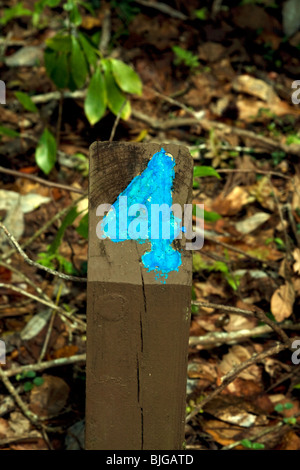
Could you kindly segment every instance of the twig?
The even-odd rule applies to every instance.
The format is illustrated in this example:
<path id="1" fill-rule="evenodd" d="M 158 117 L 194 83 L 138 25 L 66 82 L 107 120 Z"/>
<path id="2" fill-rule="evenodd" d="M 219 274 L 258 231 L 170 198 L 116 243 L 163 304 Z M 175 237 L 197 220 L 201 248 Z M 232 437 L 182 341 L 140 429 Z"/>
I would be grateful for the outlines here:
<path id="1" fill-rule="evenodd" d="M 225 332 L 221 331 L 213 332 L 208 333 L 203 336 L 190 336 L 189 341 L 189 346 L 194 347 L 198 346 L 209 347 L 228 343 L 232 343 L 245 340 L 251 337 L 269 333 L 273 330 L 269 325 L 263 325 L 248 329 L 244 329 L 237 331 Z"/>
<path id="2" fill-rule="evenodd" d="M 45 271 L 48 273 L 61 278 L 69 281 L 82 282 L 87 282 L 86 278 L 79 277 L 68 275 L 65 274 L 44 266 L 30 259 L 22 249 L 19 244 L 14 237 L 0 221 L 0 229 L 2 229 L 8 238 L 11 244 L 29 265 L 34 267 Z"/>
<path id="3" fill-rule="evenodd" d="M 190 118 L 166 119 L 168 120 L 162 121 L 158 120 L 133 109 L 132 114 L 133 117 L 146 123 L 155 129 L 162 130 L 167 130 L 184 126 L 190 126 L 199 124 L 206 130 L 215 129 L 221 131 L 225 134 L 235 134 L 243 138 L 246 138 L 255 142 L 261 147 L 267 150 L 274 150 L 279 148 L 288 154 L 292 154 L 300 156 L 300 145 L 294 144 L 289 146 L 278 141 L 275 141 L 271 138 L 262 136 L 251 131 L 228 125 L 215 121 L 206 119 Z"/>
<path id="4" fill-rule="evenodd" d="M 257 168 L 253 169 L 217 169 L 218 173 L 247 173 L 252 172 L 250 173 L 256 172 L 254 173 L 276 176 L 287 180 L 291 180 L 292 178 L 279 172 L 274 171 L 255 169 Z"/>
<path id="5" fill-rule="evenodd" d="M 11 284 L 7 284 L 0 282 L 0 288 L 10 289 L 20 294 L 30 298 L 46 306 L 56 310 L 61 310 L 61 308 L 53 303 L 38 297 L 33 294 L 30 293 L 21 288 L 15 286 Z"/>
<path id="6" fill-rule="evenodd" d="M 51 316 L 45 339 L 43 345 L 39 358 L 38 362 L 42 362 L 43 359 L 46 353 L 50 338 L 54 322 L 55 318 L 55 314 L 56 314 L 55 310 L 52 310 L 51 315 Z M 62 283 L 60 283 L 57 295 L 55 304 L 58 305 L 62 289 Z"/>
<path id="7" fill-rule="evenodd" d="M 112 142 L 117 128 L 119 122 L 121 117 L 122 112 L 126 104 L 127 100 L 125 100 L 119 110 L 118 115 L 117 115 L 112 128 L 111 134 L 109 140 L 109 142 Z"/>
<path id="8" fill-rule="evenodd" d="M 38 177 L 34 175 L 23 173 L 19 171 L 10 169 L 0 166 L 0 172 L 21 178 L 27 179 L 38 183 L 45 186 L 56 188 L 64 190 L 71 192 L 82 194 L 84 194 L 85 191 L 79 188 L 77 188 L 59 183 L 54 182 Z"/>
<path id="9" fill-rule="evenodd" d="M 274 269 L 275 265 L 276 264 L 266 260 L 262 260 L 251 255 L 250 255 L 246 252 L 228 244 L 224 242 L 222 242 L 212 237 L 211 237 L 206 233 L 204 238 L 210 242 L 217 244 L 231 251 L 235 252 L 244 256 L 258 263 L 270 266 L 270 268 Z"/>
<path id="10" fill-rule="evenodd" d="M 29 371 L 41 371 L 46 369 L 68 365 L 86 361 L 86 354 L 75 355 L 70 357 L 62 358 L 55 359 L 34 364 L 27 365 L 18 367 L 5 371 L 5 376 L 10 377 Z"/>
<path id="11" fill-rule="evenodd" d="M 206 404 L 218 395 L 244 370 L 253 364 L 261 361 L 267 357 L 277 354 L 287 348 L 289 346 L 279 343 L 275 346 L 261 353 L 256 353 L 247 360 L 243 362 L 235 367 L 230 372 L 223 376 L 221 385 L 205 398 L 188 414 L 186 418 L 186 422 L 190 421 L 193 417 L 197 415 L 199 411 L 203 409 Z"/>
<path id="12" fill-rule="evenodd" d="M 111 13 L 109 8 L 104 12 L 104 17 L 102 22 L 101 37 L 99 47 L 100 52 L 104 55 L 106 54 L 109 44 L 111 36 Z"/>
<path id="13" fill-rule="evenodd" d="M 73 322 L 73 323 L 77 323 L 81 324 L 82 328 L 85 329 L 85 323 L 81 320 L 78 318 L 73 318 L 71 314 L 62 309 L 62 308 L 47 300 L 42 299 L 22 289 L 11 284 L 0 283 L 0 288 L 10 289 L 20 294 L 30 298 L 52 309 L 57 311 L 62 315 Z"/>
<path id="14" fill-rule="evenodd" d="M 285 422 L 281 421 L 280 422 L 273 426 L 268 427 L 268 428 L 263 430 L 259 433 L 254 436 L 248 438 L 248 440 L 252 441 L 256 441 L 262 437 L 274 431 L 275 431 L 284 425 L 284 423 Z M 222 447 L 221 450 L 230 450 L 242 444 L 242 440 L 239 440 L 229 445 Z"/>
<path id="15" fill-rule="evenodd" d="M 34 288 L 34 289 L 39 295 L 47 300 L 50 300 L 46 295 L 41 288 L 36 285 L 31 279 L 19 270 L 14 267 L 11 265 L 0 260 L 0 266 L 2 266 L 18 275 L 20 277 L 28 284 L 32 287 Z"/>
<path id="16" fill-rule="evenodd" d="M 185 21 L 189 18 L 188 17 L 182 13 L 177 10 L 174 9 L 168 5 L 164 3 L 160 2 L 153 2 L 146 0 L 135 0 L 135 3 L 137 3 L 148 8 L 150 8 L 155 9 L 172 17 L 178 19 Z"/>
<path id="17" fill-rule="evenodd" d="M 58 115 L 56 133 L 56 141 L 57 149 L 59 148 L 60 140 L 61 127 L 62 121 L 63 103 L 64 98 L 63 93 L 64 92 L 60 91 L 60 96 L 58 110 Z"/>
<path id="18" fill-rule="evenodd" d="M 24 415 L 33 425 L 39 429 L 43 428 L 48 431 L 53 432 L 61 432 L 61 428 L 52 428 L 41 423 L 42 418 L 39 417 L 34 413 L 29 410 L 27 406 L 21 398 L 15 388 L 10 381 L 8 377 L 0 366 L 0 378 L 8 391 L 15 401 Z"/>
<path id="19" fill-rule="evenodd" d="M 21 246 L 21 248 L 25 248 L 29 245 L 54 223 L 55 221 L 59 219 L 65 214 L 73 207 L 74 207 L 82 200 L 87 196 L 87 192 L 85 194 L 72 202 L 69 206 L 64 208 L 58 212 L 39 229 L 34 233 L 34 235 L 24 242 Z M 12 254 L 16 252 L 15 247 L 14 247 L 9 251 L 2 255 L 2 260 L 5 260 L 9 258 Z"/>
<path id="20" fill-rule="evenodd" d="M 210 344 L 214 341 L 213 339 L 215 336 L 215 342 L 227 342 L 238 337 L 242 338 L 265 333 L 270 331 L 266 327 L 266 325 L 273 329 L 288 347 L 290 347 L 291 340 L 289 338 L 281 327 L 270 319 L 267 316 L 263 311 L 255 306 L 253 310 L 240 309 L 236 307 L 205 302 L 197 301 L 192 301 L 193 305 L 217 309 L 229 312 L 235 314 L 240 314 L 248 316 L 255 316 L 266 324 L 262 327 L 257 327 L 250 330 L 243 330 L 231 332 L 232 333 L 217 332 L 209 334 L 203 337 L 198 337 L 198 340 L 190 340 L 190 345 L 194 345 L 193 342 L 197 344 Z"/>

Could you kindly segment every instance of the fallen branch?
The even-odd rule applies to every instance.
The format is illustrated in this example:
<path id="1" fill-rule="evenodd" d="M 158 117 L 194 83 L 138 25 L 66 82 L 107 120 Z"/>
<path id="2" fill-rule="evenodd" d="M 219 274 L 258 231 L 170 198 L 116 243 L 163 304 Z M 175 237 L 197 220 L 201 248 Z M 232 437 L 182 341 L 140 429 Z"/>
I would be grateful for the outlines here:
<path id="1" fill-rule="evenodd" d="M 21 247 L 14 237 L 0 221 L 0 229 L 2 229 L 8 238 L 11 244 L 21 256 L 22 256 L 26 263 L 38 269 L 46 271 L 48 273 L 61 278 L 68 281 L 83 282 L 87 282 L 87 278 L 78 277 L 65 274 L 44 266 L 30 259 L 22 249 Z"/>
<path id="2" fill-rule="evenodd" d="M 59 367 L 86 361 L 86 355 L 84 352 L 83 354 L 71 356 L 72 357 L 60 358 L 42 362 L 36 364 L 32 364 L 18 367 L 5 371 L 6 378 L 18 375 L 16 374 L 21 374 L 28 371 L 34 371 L 36 372 L 55 367 Z"/>
<path id="3" fill-rule="evenodd" d="M 161 2 L 153 2 L 146 0 L 135 0 L 135 3 L 137 3 L 148 8 L 155 9 L 170 16 L 171 17 L 185 21 L 188 20 L 188 17 L 182 13 L 166 4 Z"/>
<path id="4" fill-rule="evenodd" d="M 64 208 L 58 212 L 39 229 L 34 233 L 34 235 L 24 242 L 21 246 L 22 249 L 26 248 L 29 245 L 45 231 L 57 220 L 61 218 L 64 215 L 73 207 L 74 207 L 82 200 L 87 196 L 87 192 L 85 194 L 72 202 L 69 206 Z M 3 260 L 10 258 L 13 253 L 16 253 L 16 250 L 14 246 L 10 251 L 6 252 L 1 258 Z"/>
<path id="5" fill-rule="evenodd" d="M 25 403 L 21 398 L 17 391 L 10 381 L 8 377 L 0 366 L 0 379 L 3 383 L 6 388 L 24 415 L 31 423 L 31 424 L 39 429 L 43 429 L 48 432 L 62 432 L 61 428 L 52 428 L 43 424 L 41 421 L 45 419 L 38 416 L 34 413 L 28 409 L 28 407 Z"/>
<path id="6" fill-rule="evenodd" d="M 28 174 L 15 170 L 13 170 L 0 166 L 0 172 L 6 174 L 7 174 L 21 178 L 27 179 L 48 187 L 56 188 L 67 191 L 82 194 L 84 194 L 84 190 L 67 185 L 46 180 L 34 175 Z"/>
<path id="7" fill-rule="evenodd" d="M 234 380 L 235 380 L 240 373 L 251 365 L 257 363 L 270 356 L 275 355 L 287 348 L 289 346 L 279 343 L 278 343 L 273 347 L 260 353 L 256 353 L 252 355 L 249 359 L 234 367 L 230 372 L 223 376 L 221 385 L 205 398 L 197 405 L 193 409 L 186 417 L 186 422 L 189 422 L 193 417 L 197 415 L 199 411 L 203 409 L 206 404 L 218 395 Z"/>

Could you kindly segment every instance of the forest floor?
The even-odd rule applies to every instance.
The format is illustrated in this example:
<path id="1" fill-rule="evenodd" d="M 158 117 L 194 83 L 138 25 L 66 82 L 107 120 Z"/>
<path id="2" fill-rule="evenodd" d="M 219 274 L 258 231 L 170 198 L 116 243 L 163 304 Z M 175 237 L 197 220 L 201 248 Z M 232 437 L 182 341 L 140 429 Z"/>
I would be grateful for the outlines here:
<path id="1" fill-rule="evenodd" d="M 85 86 L 77 90 L 58 90 L 47 72 L 43 57 L 45 44 L 61 29 L 71 3 L 46 2 L 37 25 L 29 13 L 37 2 L 25 1 L 17 14 L 17 2 L 0 2 L 3 20 L 0 36 L 0 77 L 6 84 L 6 104 L 1 104 L 0 141 L 1 167 L 0 211 L 1 221 L 15 241 L 12 249 L 4 232 L 0 236 L 0 337 L 6 344 L 6 365 L 0 368 L 0 448 L 5 449 L 78 449 L 83 447 L 85 404 L 85 325 L 86 299 L 85 284 L 57 277 L 33 264 L 29 265 L 16 247 L 18 243 L 30 259 L 69 275 L 85 277 L 87 269 L 87 224 L 88 148 L 96 140 L 175 143 L 189 147 L 195 163 L 193 201 L 205 206 L 205 242 L 202 249 L 193 253 L 193 283 L 187 390 L 186 449 L 259 449 L 300 450 L 300 342 L 296 343 L 300 328 L 300 103 L 295 82 L 300 79 L 300 32 L 283 33 L 282 9 L 278 2 L 205 2 L 176 0 L 165 2 L 163 12 L 159 1 L 88 2 L 88 9 L 78 3 L 80 32 L 101 41 L 105 56 L 121 60 L 134 68 L 143 83 L 143 93 L 130 95 L 131 115 L 125 120 L 106 110 L 101 120 L 91 126 L 84 109 Z M 36 149 L 45 127 L 54 135 L 57 148 L 55 164 L 46 176 L 37 162 Z M 51 152 L 51 138 L 43 149 L 46 162 Z M 15 91 L 26 93 L 18 100 Z M 204 175 L 201 166 L 211 168 Z"/>

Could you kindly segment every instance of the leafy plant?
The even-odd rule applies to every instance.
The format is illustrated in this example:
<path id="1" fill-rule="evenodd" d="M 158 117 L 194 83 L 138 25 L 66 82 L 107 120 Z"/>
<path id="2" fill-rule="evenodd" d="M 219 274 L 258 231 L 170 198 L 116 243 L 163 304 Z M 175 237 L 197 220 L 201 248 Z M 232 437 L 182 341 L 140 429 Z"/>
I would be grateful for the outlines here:
<path id="1" fill-rule="evenodd" d="M 288 402 L 283 404 L 281 403 L 277 403 L 279 404 L 275 405 L 274 409 L 277 413 L 282 414 L 285 410 L 289 410 L 293 408 L 294 406 L 292 403 Z M 290 416 L 292 417 L 283 417 L 282 419 L 285 424 L 294 425 L 296 424 L 297 420 L 295 416 Z"/>
<path id="2" fill-rule="evenodd" d="M 38 113 L 38 109 L 35 104 L 32 100 L 30 96 L 28 94 L 18 91 L 20 92 L 15 92 L 15 95 L 18 100 L 27 111 L 36 113 L 37 111 Z"/>
<path id="3" fill-rule="evenodd" d="M 239 283 L 239 278 L 230 273 L 228 266 L 224 262 L 220 261 L 216 261 L 210 265 L 204 261 L 199 253 L 193 253 L 193 270 L 197 272 L 206 270 L 210 272 L 213 271 L 217 272 L 221 272 L 223 277 L 224 277 L 233 290 L 237 290 Z"/>
<path id="4" fill-rule="evenodd" d="M 207 19 L 208 15 L 208 9 L 205 7 L 202 8 L 194 11 L 194 14 L 197 19 L 203 20 L 203 21 Z"/>
<path id="5" fill-rule="evenodd" d="M 65 232 L 68 227 L 73 224 L 73 223 L 79 214 L 76 207 L 73 207 L 67 214 L 62 222 L 61 226 L 58 230 L 55 238 L 51 244 L 47 247 L 47 251 L 39 253 L 38 258 L 38 262 L 42 265 L 54 269 L 56 268 L 55 263 L 58 263 L 59 267 L 59 270 L 66 272 L 68 274 L 78 274 L 72 263 L 62 256 L 58 251 L 63 238 Z M 82 219 L 76 231 L 81 235 L 87 237 L 88 223 L 86 214 Z"/>
<path id="6" fill-rule="evenodd" d="M 49 174 L 55 164 L 56 160 L 56 154 L 57 148 L 56 141 L 52 133 L 46 128 L 43 132 L 38 142 L 35 154 L 35 159 L 38 166 L 42 169 L 45 174 Z"/>
<path id="7" fill-rule="evenodd" d="M 87 118 L 91 125 L 96 124 L 104 115 L 107 109 L 124 119 L 129 119 L 131 108 L 127 94 L 142 94 L 142 83 L 136 72 L 121 60 L 109 57 L 104 57 L 99 50 L 100 33 L 90 37 L 79 29 L 82 22 L 81 9 L 85 8 L 93 15 L 94 11 L 90 3 L 79 0 L 67 0 L 61 5 L 67 16 L 65 21 L 61 23 L 61 27 L 55 36 L 46 40 L 46 48 L 44 54 L 44 61 L 47 73 L 57 88 L 61 91 L 68 89 L 73 92 L 87 86 L 87 91 L 84 103 L 84 110 Z M 39 141 L 36 151 L 36 162 L 45 174 L 49 174 L 56 162 L 56 144 L 55 139 L 50 130 L 45 129 Z M 32 16 L 35 26 L 39 23 L 42 12 L 46 7 L 55 8 L 60 5 L 61 0 L 40 0 L 35 2 L 33 11 L 23 8 L 22 2 L 5 11 L 0 23 L 7 24 L 11 19 L 25 15 Z M 30 96 L 22 92 L 17 92 L 16 97 L 27 111 L 34 112 L 38 111 Z"/>
<path id="8" fill-rule="evenodd" d="M 241 445 L 243 445 L 245 448 L 255 450 L 259 450 L 264 449 L 265 445 L 261 443 L 255 442 L 253 442 L 248 439 L 244 439 L 240 441 Z"/>
<path id="9" fill-rule="evenodd" d="M 16 375 L 16 379 L 17 381 L 21 381 L 26 380 L 24 384 L 24 391 L 26 392 L 31 391 L 34 387 L 35 386 L 41 386 L 44 382 L 44 378 L 42 377 L 37 376 L 35 371 L 30 370 Z M 27 380 L 27 379 L 31 379 L 32 380 Z"/>
<path id="10" fill-rule="evenodd" d="M 175 65 L 179 65 L 183 64 L 187 67 L 191 69 L 195 69 L 196 68 L 200 65 L 197 56 L 195 55 L 190 51 L 184 49 L 179 46 L 173 46 L 172 49 L 175 55 L 174 63 Z"/>
<path id="11" fill-rule="evenodd" d="M 2 17 L 0 19 L 0 23 L 3 27 L 4 26 L 10 21 L 16 18 L 17 18 L 25 16 L 32 16 L 32 11 L 28 9 L 23 7 L 23 2 L 20 2 L 15 5 L 14 6 L 7 9 L 4 9 L 2 13 Z"/>

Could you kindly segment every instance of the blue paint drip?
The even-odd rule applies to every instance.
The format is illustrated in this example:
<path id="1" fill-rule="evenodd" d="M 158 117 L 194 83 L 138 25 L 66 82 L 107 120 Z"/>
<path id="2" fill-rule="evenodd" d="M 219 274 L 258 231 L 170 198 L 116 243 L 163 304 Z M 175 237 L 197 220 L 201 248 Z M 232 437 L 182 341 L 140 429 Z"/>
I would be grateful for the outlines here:
<path id="1" fill-rule="evenodd" d="M 181 254 L 170 245 L 181 229 L 181 221 L 172 212 L 166 224 L 160 215 L 159 225 L 155 218 L 151 219 L 154 204 L 172 206 L 172 187 L 175 174 L 174 168 L 175 162 L 173 156 L 168 156 L 163 148 L 159 152 L 155 153 L 144 171 L 133 179 L 124 191 L 120 194 L 110 210 L 103 219 L 101 226 L 104 232 L 104 238 L 108 237 L 114 242 L 119 242 L 135 238 L 141 244 L 151 239 L 151 251 L 145 253 L 142 257 L 142 261 L 147 271 L 154 271 L 157 279 L 162 281 L 168 277 L 168 272 L 177 271 L 181 263 Z M 133 215 L 128 215 L 127 209 L 135 203 L 143 206 L 132 208 L 140 210 Z M 127 199 L 127 208 L 123 207 L 125 195 Z M 156 239 L 150 237 L 156 232 Z M 132 236 L 132 230 L 135 230 L 135 237 Z M 170 233 L 163 231 L 170 229 Z"/>

